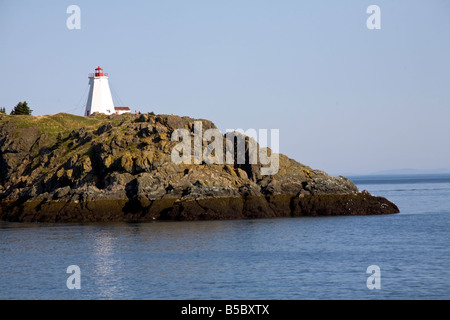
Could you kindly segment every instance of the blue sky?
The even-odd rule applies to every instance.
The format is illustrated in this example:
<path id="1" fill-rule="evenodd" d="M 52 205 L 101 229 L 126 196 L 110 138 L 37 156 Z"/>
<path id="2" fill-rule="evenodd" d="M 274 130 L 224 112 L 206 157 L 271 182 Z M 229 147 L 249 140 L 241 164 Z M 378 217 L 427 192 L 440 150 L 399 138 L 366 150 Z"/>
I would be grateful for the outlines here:
<path id="1" fill-rule="evenodd" d="M 88 76 L 99 65 L 109 73 L 115 103 L 145 112 L 185 115 L 212 120 L 222 131 L 233 128 L 280 129 L 280 152 L 314 168 L 334 174 L 365 174 L 382 170 L 407 168 L 422 169 L 450 168 L 450 2 L 446 0 L 418 1 L 365 1 L 361 0 L 331 1 L 266 1 L 262 0 L 198 1 L 17 1 L 1 0 L 0 5 L 0 105 L 9 111 L 17 102 L 26 100 L 37 115 L 67 112 L 82 115 L 87 96 Z M 366 28 L 367 6 L 377 4 L 381 10 L 381 30 L 370 30 Z M 74 4 L 81 8 L 81 30 L 70 30 L 66 27 L 67 7 Z"/>

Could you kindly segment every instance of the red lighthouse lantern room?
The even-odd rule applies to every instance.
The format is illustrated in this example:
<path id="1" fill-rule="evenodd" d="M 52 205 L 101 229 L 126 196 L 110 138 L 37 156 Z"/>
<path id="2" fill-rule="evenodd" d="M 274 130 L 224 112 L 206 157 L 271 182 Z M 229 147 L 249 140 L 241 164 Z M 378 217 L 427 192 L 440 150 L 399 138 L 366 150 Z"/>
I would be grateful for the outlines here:
<path id="1" fill-rule="evenodd" d="M 95 69 L 95 77 L 97 77 L 104 76 L 103 71 L 103 69 L 99 67 Z"/>

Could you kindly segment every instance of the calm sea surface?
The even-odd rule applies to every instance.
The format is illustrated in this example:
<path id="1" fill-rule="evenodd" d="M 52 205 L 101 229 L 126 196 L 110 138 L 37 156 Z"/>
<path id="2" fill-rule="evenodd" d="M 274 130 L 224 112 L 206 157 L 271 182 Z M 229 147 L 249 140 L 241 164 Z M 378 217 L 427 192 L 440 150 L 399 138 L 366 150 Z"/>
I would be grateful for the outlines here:
<path id="1" fill-rule="evenodd" d="M 280 299 L 284 300 L 301 299 L 450 299 L 450 175 L 415 175 L 411 176 L 366 176 L 350 177 L 361 190 L 366 189 L 373 194 L 387 197 L 399 206 L 401 214 L 378 216 L 294 218 L 255 220 L 189 222 L 163 222 L 135 224 L 42 224 L 0 223 L 0 299 Z M 78 265 L 81 272 L 81 290 L 69 290 L 65 283 L 69 276 L 66 272 L 68 265 Z M 367 289 L 367 267 L 376 264 L 380 269 L 381 289 Z"/>

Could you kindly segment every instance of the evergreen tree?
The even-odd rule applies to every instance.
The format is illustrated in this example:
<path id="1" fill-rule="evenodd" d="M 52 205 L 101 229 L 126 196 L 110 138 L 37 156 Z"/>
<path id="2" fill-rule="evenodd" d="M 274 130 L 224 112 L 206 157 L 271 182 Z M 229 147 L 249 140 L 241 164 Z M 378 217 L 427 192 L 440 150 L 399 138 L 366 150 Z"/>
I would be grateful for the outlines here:
<path id="1" fill-rule="evenodd" d="M 6 109 L 3 107 L 1 108 L 0 109 L 0 113 L 6 113 Z"/>
<path id="2" fill-rule="evenodd" d="M 22 102 L 19 102 L 14 108 L 11 112 L 11 115 L 31 115 L 32 111 L 29 107 L 26 101 Z"/>

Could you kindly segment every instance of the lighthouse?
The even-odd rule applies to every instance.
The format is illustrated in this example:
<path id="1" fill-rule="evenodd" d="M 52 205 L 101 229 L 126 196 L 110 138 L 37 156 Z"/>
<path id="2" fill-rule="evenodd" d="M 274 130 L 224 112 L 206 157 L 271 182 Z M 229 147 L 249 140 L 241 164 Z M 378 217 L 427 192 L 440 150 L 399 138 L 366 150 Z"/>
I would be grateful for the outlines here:
<path id="1" fill-rule="evenodd" d="M 108 80 L 108 74 L 103 72 L 103 68 L 97 67 L 94 74 L 89 74 L 89 81 L 90 89 L 88 98 L 86 106 L 86 110 L 85 115 L 88 116 L 96 112 L 98 113 L 111 114 L 115 113 L 115 109 L 114 104 L 111 93 Z"/>

